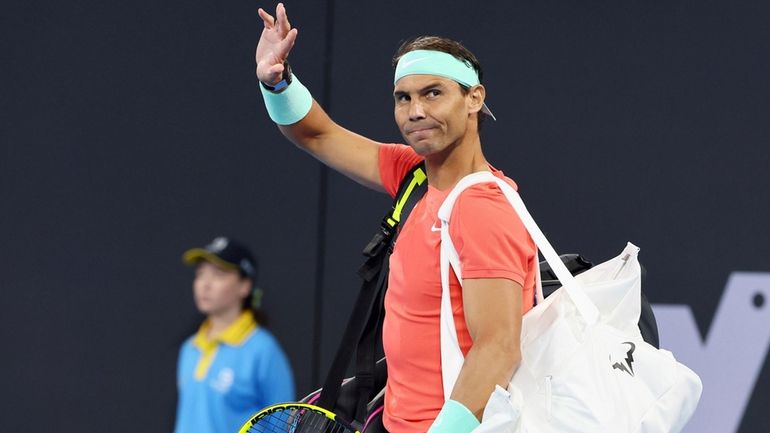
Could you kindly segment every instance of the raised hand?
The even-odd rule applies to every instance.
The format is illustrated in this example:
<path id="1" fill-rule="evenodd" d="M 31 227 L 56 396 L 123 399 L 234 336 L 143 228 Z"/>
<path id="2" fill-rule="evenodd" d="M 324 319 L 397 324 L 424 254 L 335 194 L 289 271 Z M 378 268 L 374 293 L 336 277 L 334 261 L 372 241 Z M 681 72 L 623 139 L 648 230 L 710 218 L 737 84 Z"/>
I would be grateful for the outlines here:
<path id="1" fill-rule="evenodd" d="M 276 19 L 261 8 L 259 8 L 258 13 L 264 24 L 264 28 L 257 46 L 255 55 L 256 63 L 256 75 L 260 81 L 268 85 L 273 85 L 279 82 L 284 69 L 284 63 L 295 42 L 297 35 L 297 29 L 291 29 L 284 5 L 279 3 L 276 8 Z"/>

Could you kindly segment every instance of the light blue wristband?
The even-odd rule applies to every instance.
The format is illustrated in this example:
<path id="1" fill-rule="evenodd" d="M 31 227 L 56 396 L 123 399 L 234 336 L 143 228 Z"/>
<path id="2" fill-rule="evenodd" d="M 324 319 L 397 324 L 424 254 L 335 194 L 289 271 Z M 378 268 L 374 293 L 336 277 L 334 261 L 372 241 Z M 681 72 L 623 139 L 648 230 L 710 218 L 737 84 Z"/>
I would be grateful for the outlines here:
<path id="1" fill-rule="evenodd" d="M 309 112 L 312 106 L 313 100 L 312 96 L 309 91 L 298 79 L 293 73 L 291 83 L 281 93 L 275 93 L 268 90 L 261 84 L 259 86 L 270 118 L 276 123 L 280 125 L 290 125 L 298 122 L 304 118 Z"/>
<path id="2" fill-rule="evenodd" d="M 427 433 L 469 433 L 481 424 L 469 409 L 459 402 L 450 399 L 446 401 L 439 414 L 429 429 Z"/>

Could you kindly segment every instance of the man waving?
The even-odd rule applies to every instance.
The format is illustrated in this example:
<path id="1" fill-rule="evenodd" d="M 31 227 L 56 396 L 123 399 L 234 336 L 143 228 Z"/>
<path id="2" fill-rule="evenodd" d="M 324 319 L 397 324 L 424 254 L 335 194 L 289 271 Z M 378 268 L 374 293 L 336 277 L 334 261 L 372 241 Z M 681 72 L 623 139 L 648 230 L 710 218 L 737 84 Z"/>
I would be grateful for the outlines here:
<path id="1" fill-rule="evenodd" d="M 313 99 L 289 66 L 288 57 L 298 38 L 298 30 L 290 26 L 284 5 L 278 4 L 274 17 L 260 8 L 259 14 L 265 25 L 256 52 L 256 72 L 269 115 L 288 139 L 328 166 L 369 188 L 395 195 L 402 179 L 416 163 L 425 160 L 429 187 L 424 197 L 418 202 L 402 228 L 390 262 L 383 341 L 388 363 L 388 380 L 385 397 L 384 425 L 390 433 L 437 432 L 466 433 L 476 427 L 495 385 L 507 386 L 521 359 L 519 344 L 522 314 L 533 306 L 537 254 L 533 241 L 500 190 L 494 184 L 478 184 L 462 192 L 453 209 L 450 233 L 459 255 L 463 278 L 462 285 L 453 274 L 450 280 L 450 292 L 457 335 L 466 359 L 450 396 L 445 396 L 442 384 L 440 326 L 441 280 L 439 262 L 440 233 L 437 210 L 458 180 L 474 172 L 487 171 L 515 186 L 514 182 L 492 166 L 483 155 L 479 130 L 483 119 L 492 115 L 485 103 L 486 91 L 481 83 L 482 69 L 476 57 L 456 40 L 433 36 L 418 37 L 403 44 L 394 56 L 394 118 L 406 144 L 382 144 L 338 126 Z"/>

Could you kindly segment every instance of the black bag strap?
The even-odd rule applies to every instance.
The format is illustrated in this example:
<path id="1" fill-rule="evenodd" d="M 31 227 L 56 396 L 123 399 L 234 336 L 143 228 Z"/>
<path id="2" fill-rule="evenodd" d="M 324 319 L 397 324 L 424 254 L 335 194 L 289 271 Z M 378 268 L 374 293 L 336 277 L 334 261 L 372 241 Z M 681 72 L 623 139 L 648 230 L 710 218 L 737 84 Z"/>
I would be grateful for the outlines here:
<path id="1" fill-rule="evenodd" d="M 380 272 L 383 261 L 380 253 L 386 252 L 389 254 L 392 250 L 400 221 L 406 219 L 413 208 L 427 190 L 427 177 L 425 169 L 425 163 L 421 162 L 413 167 L 401 181 L 392 209 L 386 214 L 381 223 L 380 229 L 365 247 L 363 253 L 367 258 L 357 273 L 366 281 L 374 279 L 374 275 Z"/>
<path id="2" fill-rule="evenodd" d="M 368 416 L 368 404 L 379 389 L 375 389 L 375 369 L 378 344 L 381 340 L 384 315 L 384 296 L 386 291 L 389 266 L 389 260 L 385 259 L 380 276 L 385 280 L 382 286 L 384 290 L 379 290 L 373 305 L 368 319 L 364 327 L 356 349 L 356 374 L 355 393 L 356 403 L 351 421 L 363 424 Z"/>
<path id="3" fill-rule="evenodd" d="M 406 219 L 415 205 L 427 190 L 427 177 L 424 161 L 413 167 L 401 182 L 392 208 L 383 219 L 379 229 L 363 251 L 366 260 L 358 272 L 363 282 L 340 344 L 326 378 L 317 405 L 334 412 L 336 406 L 342 381 L 354 350 L 362 353 L 357 362 L 357 373 L 363 376 L 358 389 L 359 399 L 364 399 L 364 408 L 372 393 L 374 365 L 374 354 L 382 319 L 382 300 L 387 283 L 387 265 L 397 233 L 400 222 Z M 356 412 L 356 418 L 366 416 Z"/>

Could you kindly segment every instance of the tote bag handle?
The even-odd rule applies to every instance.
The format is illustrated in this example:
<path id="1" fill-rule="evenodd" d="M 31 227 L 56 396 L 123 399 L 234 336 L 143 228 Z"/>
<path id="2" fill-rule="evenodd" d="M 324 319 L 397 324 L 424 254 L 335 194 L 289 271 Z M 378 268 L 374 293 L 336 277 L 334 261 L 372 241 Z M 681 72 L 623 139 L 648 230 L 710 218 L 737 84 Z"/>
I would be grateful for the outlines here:
<path id="1" fill-rule="evenodd" d="M 518 193 L 511 185 L 487 171 L 483 171 L 470 174 L 461 179 L 447 197 L 439 209 L 438 216 L 443 226 L 447 225 L 447 240 L 451 241 L 448 235 L 448 225 L 452 209 L 457 198 L 466 188 L 479 183 L 496 183 L 499 187 L 520 218 L 538 248 L 557 277 L 577 308 L 588 324 L 593 324 L 598 320 L 599 314 L 598 310 L 563 263 L 556 252 L 531 216 Z M 459 270 L 459 260 L 456 256 L 456 251 L 452 245 L 453 254 L 450 254 L 450 262 L 455 270 Z M 446 239 L 442 234 L 442 245 Z M 461 275 L 457 274 L 458 280 L 461 280 Z"/>
<path id="2" fill-rule="evenodd" d="M 449 234 L 449 221 L 452 209 L 457 198 L 465 189 L 475 184 L 492 182 L 497 184 L 522 221 L 530 235 L 561 283 L 564 290 L 588 325 L 596 323 L 600 316 L 597 308 L 572 276 L 529 213 L 517 192 L 506 182 L 485 171 L 471 174 L 461 179 L 449 194 L 439 209 L 438 214 L 441 224 L 440 264 L 442 289 L 440 331 L 441 345 L 442 379 L 445 399 L 449 399 L 465 359 L 460 348 L 452 312 L 451 299 L 449 291 L 449 266 L 453 269 L 458 280 L 462 286 L 461 268 L 458 254 Z"/>

